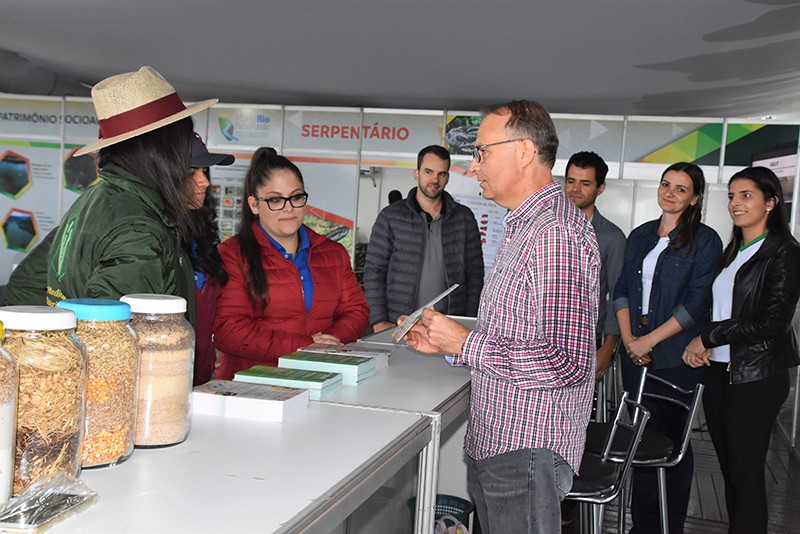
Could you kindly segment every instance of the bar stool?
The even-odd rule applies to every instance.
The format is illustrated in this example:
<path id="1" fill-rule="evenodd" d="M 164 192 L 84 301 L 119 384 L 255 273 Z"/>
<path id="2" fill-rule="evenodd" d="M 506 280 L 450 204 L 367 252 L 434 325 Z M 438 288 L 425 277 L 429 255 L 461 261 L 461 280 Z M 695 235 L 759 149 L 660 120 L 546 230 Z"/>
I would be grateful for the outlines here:
<path id="1" fill-rule="evenodd" d="M 693 421 L 696 417 L 704 386 L 700 383 L 692 390 L 685 390 L 658 376 L 648 373 L 647 367 L 643 367 L 635 401 L 641 403 L 644 399 L 671 404 L 686 412 L 686 420 L 680 441 L 676 443 L 660 431 L 648 428 L 644 433 L 641 443 L 633 459 L 633 467 L 655 467 L 657 472 L 659 498 L 660 524 L 662 534 L 668 534 L 668 511 L 666 481 L 666 468 L 676 465 L 682 460 L 689 446 Z M 607 423 L 590 422 L 587 431 L 586 450 L 596 453 L 602 451 L 611 430 Z M 616 436 L 620 442 L 612 442 L 610 457 L 613 461 L 623 461 L 625 449 L 624 431 Z M 644 391 L 647 379 L 653 381 L 666 387 L 676 395 L 674 398 Z M 617 530 L 621 533 L 625 530 L 625 499 L 621 499 Z"/>
<path id="2" fill-rule="evenodd" d="M 582 534 L 600 534 L 603 526 L 604 505 L 617 497 L 622 489 L 644 432 L 646 423 L 650 416 L 650 412 L 638 402 L 630 400 L 626 391 L 622 396 L 613 422 L 609 423 L 609 432 L 600 455 L 585 450 L 581 463 L 580 474 L 574 478 L 572 489 L 564 498 L 579 502 L 579 514 Z M 636 414 L 632 422 L 628 423 L 623 419 L 626 405 Z M 612 456 L 612 445 L 624 447 L 624 454 L 618 459 Z"/>

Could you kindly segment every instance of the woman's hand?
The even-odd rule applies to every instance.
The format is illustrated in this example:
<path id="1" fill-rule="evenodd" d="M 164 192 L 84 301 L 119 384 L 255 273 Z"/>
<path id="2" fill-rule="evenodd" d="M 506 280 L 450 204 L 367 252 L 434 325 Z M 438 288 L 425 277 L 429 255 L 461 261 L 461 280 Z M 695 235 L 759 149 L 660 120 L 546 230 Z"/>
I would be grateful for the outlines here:
<path id="1" fill-rule="evenodd" d="M 327 344 L 331 344 L 336 345 L 341 344 L 340 340 L 334 336 L 320 332 L 311 335 L 315 343 Z"/>
<path id="2" fill-rule="evenodd" d="M 695 368 L 705 365 L 710 367 L 710 362 L 709 358 L 711 353 L 710 349 L 706 349 L 703 344 L 700 336 L 696 336 L 687 346 L 682 356 L 684 363 L 689 366 Z"/>
<path id="3" fill-rule="evenodd" d="M 627 349 L 630 356 L 640 358 L 650 357 L 653 347 L 650 336 L 648 335 L 634 338 L 628 345 Z"/>
<path id="4" fill-rule="evenodd" d="M 625 345 L 626 351 L 628 356 L 635 365 L 647 365 L 652 362 L 651 355 L 652 347 L 648 336 L 638 337 L 634 337 Z"/>

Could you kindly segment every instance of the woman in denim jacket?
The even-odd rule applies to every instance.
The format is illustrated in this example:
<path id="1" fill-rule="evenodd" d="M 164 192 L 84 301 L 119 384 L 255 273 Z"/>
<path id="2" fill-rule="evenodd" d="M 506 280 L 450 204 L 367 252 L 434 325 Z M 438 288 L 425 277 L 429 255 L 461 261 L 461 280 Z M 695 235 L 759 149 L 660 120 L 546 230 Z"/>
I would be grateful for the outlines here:
<path id="1" fill-rule="evenodd" d="M 711 300 L 711 287 L 722 252 L 722 243 L 716 232 L 700 222 L 705 184 L 702 170 L 694 164 L 682 162 L 671 165 L 663 172 L 658 192 L 658 203 L 663 212 L 659 219 L 645 223 L 632 231 L 627 240 L 623 268 L 614 291 L 614 304 L 620 328 L 622 342 L 619 347 L 624 388 L 634 393 L 640 380 L 640 366 L 648 366 L 650 372 L 686 389 L 692 389 L 700 380 L 699 370 L 684 366 L 681 357 L 686 346 L 698 333 L 698 324 L 708 318 Z M 651 468 L 635 468 L 633 478 L 633 492 L 631 506 L 633 525 L 632 533 L 648 532 L 659 523 L 658 491 L 655 470 Z M 682 533 L 687 510 L 693 472 L 693 456 L 690 448 L 680 464 L 667 470 L 668 519 L 671 533 Z M 685 423 L 685 413 L 672 407 L 649 403 L 652 414 L 648 425 L 663 432 L 677 441 L 682 434 Z M 648 385 L 648 390 L 661 394 L 671 394 L 665 390 L 659 390 Z"/>

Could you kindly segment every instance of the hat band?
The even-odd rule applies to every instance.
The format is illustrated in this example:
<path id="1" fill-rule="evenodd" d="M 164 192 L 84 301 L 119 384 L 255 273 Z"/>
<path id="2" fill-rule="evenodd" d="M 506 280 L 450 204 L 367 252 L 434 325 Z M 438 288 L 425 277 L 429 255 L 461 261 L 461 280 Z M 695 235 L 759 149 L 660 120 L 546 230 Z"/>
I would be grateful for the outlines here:
<path id="1" fill-rule="evenodd" d="M 143 105 L 105 119 L 98 119 L 100 130 L 99 139 L 106 139 L 127 133 L 149 125 L 176 114 L 186 109 L 177 93 L 173 93 Z"/>

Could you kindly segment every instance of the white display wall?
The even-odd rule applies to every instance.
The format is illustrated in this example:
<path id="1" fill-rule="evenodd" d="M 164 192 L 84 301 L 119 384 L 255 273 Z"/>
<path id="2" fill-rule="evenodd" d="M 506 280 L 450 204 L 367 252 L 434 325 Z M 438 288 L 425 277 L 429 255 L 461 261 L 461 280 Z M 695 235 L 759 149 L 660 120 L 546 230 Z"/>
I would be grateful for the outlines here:
<path id="1" fill-rule="evenodd" d="M 307 224 L 343 244 L 352 254 L 357 242 L 367 242 L 372 225 L 391 188 L 405 194 L 412 186 L 417 151 L 430 143 L 448 146 L 453 159 L 449 192 L 473 209 L 481 229 L 487 266 L 491 264 L 499 242 L 505 210 L 484 199 L 468 169 L 480 115 L 473 111 L 298 107 L 274 105 L 220 104 L 194 116 L 196 130 L 205 138 L 210 150 L 234 153 L 238 161 L 230 167 L 215 167 L 212 172 L 212 193 L 218 199 L 220 230 L 225 239 L 235 232 L 241 206 L 241 182 L 254 151 L 261 146 L 272 146 L 295 162 L 303 172 L 310 197 Z M 796 207 L 798 125 L 719 118 L 633 117 L 553 114 L 560 140 L 554 174 L 561 179 L 570 154 L 587 149 L 598 153 L 608 162 L 610 170 L 605 191 L 598 200 L 599 209 L 626 232 L 658 214 L 655 188 L 663 168 L 676 161 L 692 161 L 702 166 L 708 182 L 704 220 L 719 232 L 724 242 L 731 234 L 726 208 L 726 181 L 733 173 L 755 161 L 771 166 L 783 177 L 786 200 Z M 0 252 L 0 285 L 6 283 L 12 267 L 56 225 L 65 211 L 96 178 L 93 157 L 71 158 L 73 151 L 96 138 L 98 127 L 89 99 L 5 95 L 0 98 L 0 218 L 3 242 Z M 792 209 L 792 228 L 796 226 L 796 209 Z"/>

